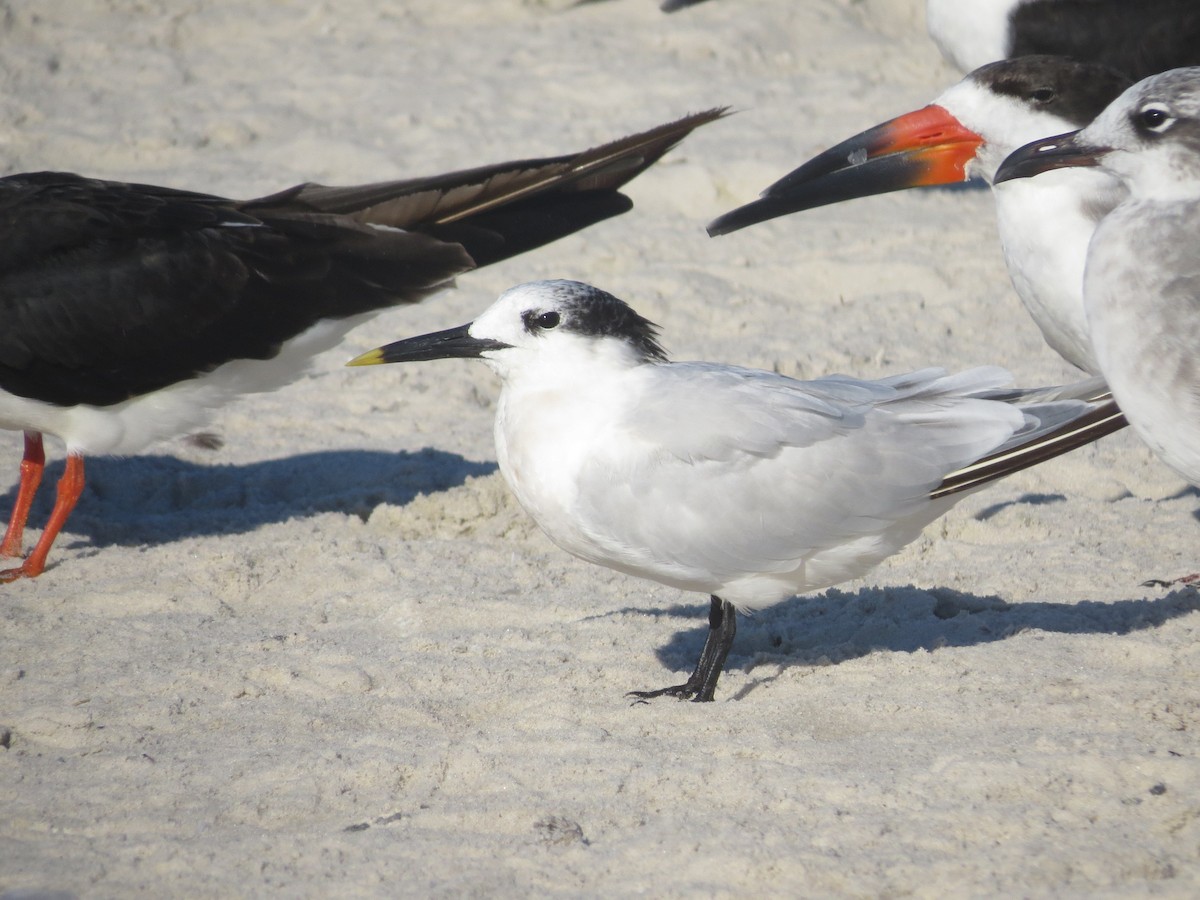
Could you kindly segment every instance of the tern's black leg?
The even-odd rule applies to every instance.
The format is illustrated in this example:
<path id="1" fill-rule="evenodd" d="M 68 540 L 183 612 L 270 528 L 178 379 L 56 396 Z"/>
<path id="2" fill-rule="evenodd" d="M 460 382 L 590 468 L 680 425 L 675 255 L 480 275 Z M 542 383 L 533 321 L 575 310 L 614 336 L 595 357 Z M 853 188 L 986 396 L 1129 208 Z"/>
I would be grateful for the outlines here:
<path id="1" fill-rule="evenodd" d="M 714 699 L 715 688 L 736 634 L 736 611 L 730 604 L 712 594 L 709 617 L 709 632 L 696 667 L 686 683 L 653 691 L 633 691 L 628 695 L 642 701 L 661 696 L 672 696 L 682 699 L 690 699 L 696 702 L 708 702 Z"/>

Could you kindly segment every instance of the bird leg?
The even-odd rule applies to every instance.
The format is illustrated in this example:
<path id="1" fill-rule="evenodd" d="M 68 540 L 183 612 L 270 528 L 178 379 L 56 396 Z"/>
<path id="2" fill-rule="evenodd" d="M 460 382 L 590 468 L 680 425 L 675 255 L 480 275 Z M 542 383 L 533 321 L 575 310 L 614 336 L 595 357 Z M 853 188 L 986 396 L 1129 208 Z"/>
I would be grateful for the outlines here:
<path id="1" fill-rule="evenodd" d="M 1175 585 L 1194 585 L 1200 582 L 1200 573 L 1192 573 L 1187 575 L 1172 579 L 1167 580 L 1154 578 L 1141 583 L 1141 586 L 1148 587 L 1160 587 L 1164 588 L 1171 587 Z"/>
<path id="2" fill-rule="evenodd" d="M 641 702 L 664 695 L 701 702 L 711 702 L 714 698 L 715 688 L 733 642 L 736 631 L 736 612 L 731 604 L 712 594 L 709 617 L 709 631 L 696 667 L 686 683 L 652 691 L 634 691 L 627 694 Z"/>
<path id="3" fill-rule="evenodd" d="M 18 492 L 7 529 L 0 547 L 0 556 L 9 557 L 20 557 L 22 553 L 24 528 L 26 524 L 32 503 L 41 481 L 45 460 L 42 436 L 40 432 L 26 431 L 24 435 L 25 445 L 24 455 L 20 467 L 20 479 Z"/>
<path id="4" fill-rule="evenodd" d="M 58 482 L 56 501 L 46 526 L 33 550 L 20 566 L 0 572 L 0 582 L 8 582 L 24 577 L 35 577 L 42 573 L 51 546 L 73 510 L 84 488 L 84 468 L 82 455 L 68 453 L 64 473 Z"/>

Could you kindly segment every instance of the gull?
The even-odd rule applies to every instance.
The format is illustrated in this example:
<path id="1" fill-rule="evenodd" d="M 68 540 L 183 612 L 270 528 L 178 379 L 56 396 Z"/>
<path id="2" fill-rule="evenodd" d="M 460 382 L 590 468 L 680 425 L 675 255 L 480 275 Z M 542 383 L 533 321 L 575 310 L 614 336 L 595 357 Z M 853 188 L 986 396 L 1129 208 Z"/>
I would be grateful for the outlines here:
<path id="1" fill-rule="evenodd" d="M 395 342 L 350 361 L 359 365 L 465 357 L 482 359 L 503 381 L 493 429 L 499 468 L 517 500 L 556 545 L 581 559 L 679 589 L 710 594 L 709 632 L 696 668 L 684 684 L 632 694 L 641 699 L 665 695 L 710 702 L 736 632 L 736 615 L 860 576 L 910 542 L 968 491 L 1123 427 L 1124 423 L 1099 378 L 1037 393 L 1003 389 L 1011 376 L 995 366 L 952 374 L 934 368 L 872 381 L 837 375 L 804 382 L 762 370 L 703 362 L 668 362 L 654 326 L 619 299 L 588 284 L 557 279 L 512 287 L 470 325 Z"/>
<path id="2" fill-rule="evenodd" d="M 1126 185 L 1130 195 L 1101 221 L 1089 247 L 1084 282 L 1086 314 L 1100 369 L 1136 434 L 1168 465 L 1193 484 L 1200 484 L 1200 260 L 1195 248 L 1200 234 L 1200 68 L 1181 68 L 1147 78 L 1125 91 L 1096 120 L 1080 131 L 1035 142 L 1018 150 L 999 167 L 997 182 L 1037 175 L 1060 168 L 1097 167 Z"/>
<path id="3" fill-rule="evenodd" d="M 723 115 L 713 109 L 588 151 L 554 158 L 522 160 L 436 176 L 348 187 L 302 184 L 266 197 L 244 201 L 150 185 L 97 180 L 66 173 L 38 171 L 0 179 L 0 428 L 24 431 L 25 449 L 17 497 L 0 549 L 0 557 L 21 557 L 25 524 L 44 469 L 43 433 L 65 441 L 67 460 L 50 519 L 33 549 L 18 566 L 0 572 L 0 581 L 37 576 L 84 488 L 84 454 L 129 454 L 200 425 L 213 409 L 244 393 L 275 389 L 301 375 L 315 354 L 335 346 L 350 329 L 390 306 L 418 302 L 466 271 L 537 247 L 629 209 L 633 203 L 618 190 L 696 128 Z"/>
<path id="4" fill-rule="evenodd" d="M 1040 54 L 1060 55 L 1114 66 L 1135 80 L 1174 67 L 1200 63 L 1200 7 L 1195 0 L 927 0 L 926 11 L 927 30 L 944 57 L 964 72 L 1001 59 Z"/>
<path id="5" fill-rule="evenodd" d="M 976 176 L 989 182 L 1007 154 L 1030 141 L 1087 124 L 1130 83 L 1124 75 L 1103 66 L 1047 56 L 1031 56 L 984 65 L 939 96 L 932 104 L 875 126 L 823 152 L 766 189 L 761 198 L 723 215 L 707 227 L 713 237 L 785 214 L 847 200 L 911 187 L 961 182 Z M 1003 253 L 1014 289 L 1052 349 L 1081 370 L 1095 375 L 1097 368 L 1083 311 L 1082 280 L 1087 246 L 1097 222 L 1125 196 L 1117 179 L 1094 169 L 1065 172 L 1036 181 L 994 186 L 993 192 Z"/>

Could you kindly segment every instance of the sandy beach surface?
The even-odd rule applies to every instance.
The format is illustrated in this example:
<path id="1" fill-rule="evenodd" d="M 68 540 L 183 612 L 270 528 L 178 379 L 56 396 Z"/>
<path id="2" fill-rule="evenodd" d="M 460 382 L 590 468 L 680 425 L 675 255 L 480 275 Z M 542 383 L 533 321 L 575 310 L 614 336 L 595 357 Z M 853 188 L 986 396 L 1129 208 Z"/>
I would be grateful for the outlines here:
<path id="1" fill-rule="evenodd" d="M 717 105 L 737 113 L 702 129 L 629 187 L 635 210 L 551 246 L 459 278 L 458 288 L 363 325 L 293 386 L 221 409 L 208 427 L 225 441 L 217 451 L 180 438 L 129 458 L 88 460 L 88 486 L 42 577 L 0 587 L 0 897 L 469 896 L 1195 897 L 1200 885 L 1200 593 L 1140 584 L 1195 571 L 1200 496 L 1126 432 L 972 495 L 869 577 L 744 618 L 715 702 L 630 705 L 624 692 L 676 683 L 691 667 L 705 636 L 707 600 L 582 563 L 553 547 L 512 500 L 496 468 L 491 428 L 498 383 L 469 360 L 346 370 L 346 359 L 389 340 L 464 323 L 515 282 L 557 276 L 597 283 L 658 323 L 672 357 L 739 363 L 808 377 L 836 372 L 875 377 L 929 365 L 1005 364 L 1021 385 L 1063 383 L 1076 375 L 1045 346 L 1008 283 L 986 188 L 894 194 L 798 215 L 711 240 L 702 227 L 827 145 L 930 100 L 958 77 L 927 39 L 921 0 L 713 0 L 668 17 L 653 0 L 610 0 L 578 6 L 545 0 L 272 3 L 16 0 L 4 3 L 0 142 L 4 173 L 55 169 L 249 198 L 307 180 L 346 185 L 574 151 Z M 14 499 L 21 435 L 1 434 L 5 511 Z M 45 522 L 63 449 L 50 441 L 51 465 L 31 525 Z"/>

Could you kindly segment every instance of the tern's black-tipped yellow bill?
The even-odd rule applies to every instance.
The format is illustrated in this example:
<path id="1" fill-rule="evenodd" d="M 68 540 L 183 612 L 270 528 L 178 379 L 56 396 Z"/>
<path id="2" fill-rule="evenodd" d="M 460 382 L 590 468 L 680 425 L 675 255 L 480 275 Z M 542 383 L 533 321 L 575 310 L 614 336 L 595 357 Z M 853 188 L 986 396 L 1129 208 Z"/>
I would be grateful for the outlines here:
<path id="1" fill-rule="evenodd" d="M 1075 138 L 1080 133 L 1076 131 L 1036 141 L 1019 148 L 1009 155 L 999 167 L 993 181 L 997 184 L 1007 181 L 1034 176 L 1053 169 L 1073 167 L 1090 167 L 1099 165 L 1099 158 L 1108 152 L 1108 148 L 1081 145 Z"/>
<path id="2" fill-rule="evenodd" d="M 506 349 L 512 346 L 496 340 L 476 338 L 469 334 L 470 323 L 454 328 L 401 340 L 367 352 L 347 363 L 348 366 L 362 366 L 389 363 L 423 361 L 447 358 L 476 358 L 488 351 Z"/>
<path id="3" fill-rule="evenodd" d="M 345 366 L 364 366 L 381 364 L 384 362 L 382 348 L 376 348 L 362 354 L 346 363 Z"/>

